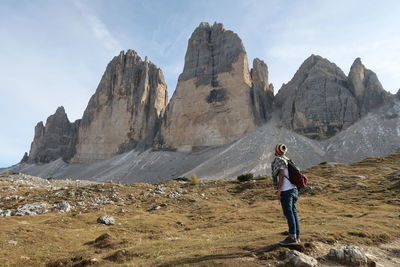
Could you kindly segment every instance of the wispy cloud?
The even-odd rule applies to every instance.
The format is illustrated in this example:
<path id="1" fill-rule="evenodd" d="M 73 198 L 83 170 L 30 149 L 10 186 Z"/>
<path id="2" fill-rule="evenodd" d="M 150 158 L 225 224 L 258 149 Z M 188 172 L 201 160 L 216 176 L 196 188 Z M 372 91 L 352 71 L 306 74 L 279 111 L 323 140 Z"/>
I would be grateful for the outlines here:
<path id="1" fill-rule="evenodd" d="M 112 51 L 116 51 L 120 50 L 122 46 L 118 40 L 111 34 L 107 27 L 102 21 L 99 17 L 94 14 L 86 7 L 82 1 L 77 0 L 73 1 L 75 7 L 78 9 L 90 28 L 96 39 L 108 50 Z"/>

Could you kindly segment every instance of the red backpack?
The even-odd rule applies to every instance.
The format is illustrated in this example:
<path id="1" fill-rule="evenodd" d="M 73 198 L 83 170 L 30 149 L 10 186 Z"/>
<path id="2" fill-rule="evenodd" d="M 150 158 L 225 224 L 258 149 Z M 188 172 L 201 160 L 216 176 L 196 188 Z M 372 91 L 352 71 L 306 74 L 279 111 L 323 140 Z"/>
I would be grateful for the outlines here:
<path id="1" fill-rule="evenodd" d="M 289 179 L 291 183 L 295 185 L 298 188 L 304 188 L 308 182 L 308 177 L 307 177 L 300 172 L 300 171 L 291 159 L 290 159 L 287 161 L 288 165 Z"/>

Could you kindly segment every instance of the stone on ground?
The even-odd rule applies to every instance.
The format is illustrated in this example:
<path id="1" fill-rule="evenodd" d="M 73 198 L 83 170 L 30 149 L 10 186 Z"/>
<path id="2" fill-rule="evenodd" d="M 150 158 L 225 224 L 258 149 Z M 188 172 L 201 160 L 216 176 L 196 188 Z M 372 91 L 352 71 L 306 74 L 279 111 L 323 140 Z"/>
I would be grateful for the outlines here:
<path id="1" fill-rule="evenodd" d="M 315 258 L 312 257 L 298 251 L 289 251 L 287 254 L 287 259 L 290 265 L 297 267 L 310 267 L 317 266 L 318 262 Z"/>
<path id="2" fill-rule="evenodd" d="M 101 224 L 110 225 L 114 225 L 115 223 L 115 221 L 114 217 L 109 215 L 104 215 L 106 216 L 102 216 L 97 219 L 97 223 Z"/>
<path id="3" fill-rule="evenodd" d="M 367 264 L 367 258 L 363 249 L 359 247 L 355 246 L 342 246 L 344 247 L 330 249 L 329 253 L 327 254 L 328 258 L 334 261 L 344 264 L 352 266 L 362 266 Z"/>

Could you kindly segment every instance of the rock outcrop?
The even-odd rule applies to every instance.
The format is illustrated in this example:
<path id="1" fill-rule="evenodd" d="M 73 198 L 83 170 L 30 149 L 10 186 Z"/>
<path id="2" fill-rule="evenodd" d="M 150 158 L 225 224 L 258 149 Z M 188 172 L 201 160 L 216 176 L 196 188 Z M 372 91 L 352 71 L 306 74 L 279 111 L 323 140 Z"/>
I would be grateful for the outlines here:
<path id="1" fill-rule="evenodd" d="M 352 67 L 348 78 L 337 66 L 326 59 L 319 56 L 312 55 L 303 63 L 292 79 L 288 84 L 284 84 L 275 99 L 275 107 L 280 110 L 281 119 L 284 126 L 310 138 L 315 139 L 325 139 L 331 137 L 343 129 L 352 124 L 370 111 L 382 105 L 387 102 L 389 95 L 382 87 L 379 81 L 374 73 L 363 66 L 360 59 L 356 59 Z"/>
<path id="2" fill-rule="evenodd" d="M 29 162 L 28 161 L 29 159 L 28 152 L 25 152 L 20 162 L 21 163 Z"/>
<path id="3" fill-rule="evenodd" d="M 152 63 L 141 59 L 135 51 L 129 49 L 126 53 L 122 52 L 109 63 L 95 93 L 91 98 L 83 116 L 79 129 L 79 136 L 75 147 L 76 152 L 72 160 L 74 162 L 87 162 L 107 158 L 119 153 L 138 147 L 143 148 L 152 145 L 157 129 L 160 117 L 168 101 L 167 88 L 162 71 Z"/>
<path id="4" fill-rule="evenodd" d="M 29 163 L 46 163 L 54 160 L 60 158 L 67 160 L 72 156 L 74 144 L 77 136 L 77 125 L 79 122 L 70 123 L 63 107 L 59 107 L 55 113 L 48 118 L 45 126 L 42 121 L 36 125 L 34 139 L 32 143 L 28 158 L 24 157 L 24 160 Z"/>
<path id="5" fill-rule="evenodd" d="M 348 77 L 348 85 L 350 90 L 356 98 L 358 103 L 360 118 L 366 114 L 370 111 L 380 106 L 385 103 L 389 100 L 390 96 L 383 88 L 375 73 L 365 67 L 362 63 L 360 58 L 357 58 L 352 65 Z"/>
<path id="6" fill-rule="evenodd" d="M 254 69 L 254 76 L 256 80 L 256 92 L 251 96 L 252 81 L 248 66 L 247 55 L 240 38 L 234 32 L 224 29 L 223 25 L 216 23 L 212 26 L 207 23 L 201 23 L 199 27 L 195 30 L 189 40 L 185 60 L 184 70 L 179 77 L 178 84 L 167 110 L 162 124 L 159 142 L 161 147 L 174 148 L 185 151 L 203 147 L 219 145 L 233 141 L 254 130 L 257 124 L 253 110 L 253 101 L 265 103 L 261 99 L 265 85 L 269 88 L 267 71 L 260 61 L 256 61 Z M 263 107 L 257 107 L 254 112 L 263 114 Z"/>
<path id="7" fill-rule="evenodd" d="M 276 107 L 281 109 L 281 114 L 282 122 L 286 127 L 310 138 L 317 139 L 325 139 L 334 135 L 359 119 L 359 115 L 357 101 L 347 87 L 347 77 L 337 66 L 326 59 L 319 56 L 312 55 L 302 64 L 292 79 L 288 84 L 284 84 L 276 97 Z"/>
<path id="8" fill-rule="evenodd" d="M 257 58 L 253 60 L 253 67 L 250 72 L 251 77 L 252 81 L 251 96 L 253 110 L 257 125 L 259 125 L 267 121 L 271 116 L 273 111 L 274 89 L 273 85 L 269 83 L 268 66 L 261 60 Z"/>

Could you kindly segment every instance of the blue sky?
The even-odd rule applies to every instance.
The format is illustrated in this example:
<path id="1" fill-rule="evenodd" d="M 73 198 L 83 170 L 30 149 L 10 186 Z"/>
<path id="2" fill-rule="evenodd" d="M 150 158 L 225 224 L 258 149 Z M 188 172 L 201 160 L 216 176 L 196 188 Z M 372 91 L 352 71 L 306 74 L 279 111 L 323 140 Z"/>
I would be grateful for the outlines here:
<path id="1" fill-rule="evenodd" d="M 115 1 L 89 0 L 18 0 L 0 0 L 0 116 L 1 120 L 0 143 L 0 167 L 8 166 L 18 162 L 25 151 L 29 151 L 34 132 L 34 127 L 38 121 L 45 121 L 48 116 L 54 113 L 57 107 L 63 105 L 71 122 L 81 117 L 90 97 L 94 93 L 108 62 L 122 50 L 135 49 L 143 59 L 145 56 L 163 70 L 171 97 L 175 88 L 177 78 L 182 71 L 188 38 L 201 21 L 220 22 L 240 36 L 247 51 L 250 64 L 255 56 L 265 61 L 269 65 L 270 80 L 278 91 L 283 82 L 289 81 L 302 62 L 312 54 L 318 54 L 334 62 L 347 74 L 355 57 L 360 57 L 366 66 L 376 72 L 385 89 L 395 94 L 400 87 L 400 1 L 377 1 L 339 0 L 335 1 L 313 0 L 294 1 L 262 0 L 207 0 L 197 1 L 179 0 Z"/>

